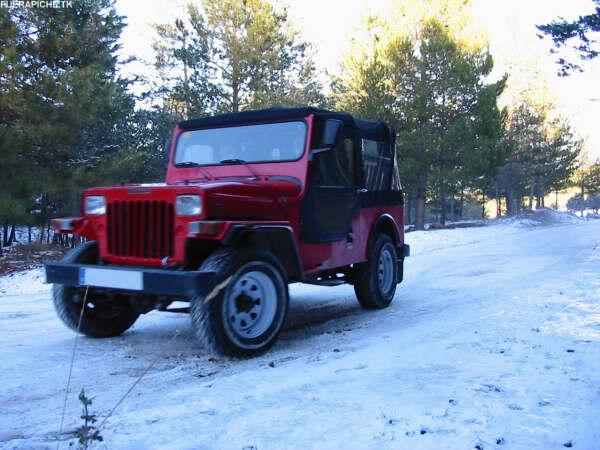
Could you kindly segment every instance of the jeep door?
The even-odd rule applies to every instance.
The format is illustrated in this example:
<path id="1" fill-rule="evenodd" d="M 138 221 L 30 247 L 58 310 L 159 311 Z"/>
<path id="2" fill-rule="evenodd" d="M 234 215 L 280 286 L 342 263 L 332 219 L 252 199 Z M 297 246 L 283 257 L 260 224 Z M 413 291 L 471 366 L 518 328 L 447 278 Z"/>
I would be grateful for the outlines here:
<path id="1" fill-rule="evenodd" d="M 313 154 L 309 169 L 307 189 L 302 208 L 302 241 L 306 243 L 326 243 L 353 240 L 352 220 L 358 208 L 357 185 L 358 133 L 354 128 L 344 125 L 338 136 L 335 147 L 330 150 Z"/>

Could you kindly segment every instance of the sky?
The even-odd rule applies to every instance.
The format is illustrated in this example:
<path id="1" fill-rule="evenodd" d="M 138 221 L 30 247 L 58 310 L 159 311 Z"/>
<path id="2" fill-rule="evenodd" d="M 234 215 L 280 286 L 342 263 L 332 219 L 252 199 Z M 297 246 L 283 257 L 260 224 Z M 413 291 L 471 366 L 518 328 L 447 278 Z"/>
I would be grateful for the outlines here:
<path id="1" fill-rule="evenodd" d="M 546 23 L 560 16 L 570 19 L 593 11 L 592 0 L 472 0 L 473 16 L 488 37 L 490 49 L 495 61 L 495 75 L 500 76 L 517 60 L 538 67 L 539 77 L 531 83 L 546 83 L 557 105 L 558 110 L 568 118 L 578 133 L 586 142 L 585 148 L 590 159 L 600 158 L 600 58 L 586 64 L 584 73 L 576 73 L 568 77 L 558 77 L 555 56 L 549 53 L 551 46 L 549 42 L 538 38 L 535 25 Z M 386 14 L 392 8 L 393 0 L 278 0 L 287 7 L 290 18 L 304 40 L 312 44 L 315 62 L 323 72 L 336 73 L 354 31 L 366 14 Z M 172 21 L 182 12 L 187 1 L 183 0 L 117 0 L 116 6 L 119 13 L 125 16 L 128 24 L 122 35 L 123 53 L 140 57 L 143 61 L 126 69 L 132 74 L 147 72 L 153 59 L 152 42 L 155 35 L 151 24 Z"/>

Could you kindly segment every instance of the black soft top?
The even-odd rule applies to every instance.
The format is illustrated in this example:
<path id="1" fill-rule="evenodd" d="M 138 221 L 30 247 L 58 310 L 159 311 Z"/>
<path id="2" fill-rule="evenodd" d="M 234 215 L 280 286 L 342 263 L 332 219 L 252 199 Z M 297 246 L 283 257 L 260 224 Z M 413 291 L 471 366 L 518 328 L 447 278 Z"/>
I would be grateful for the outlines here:
<path id="1" fill-rule="evenodd" d="M 198 119 L 194 119 L 180 122 L 178 127 L 187 130 L 241 124 L 266 122 L 276 120 L 285 120 L 305 117 L 311 113 L 317 118 L 330 119 L 337 119 L 348 125 L 357 129 L 361 137 L 382 141 L 390 140 L 394 135 L 394 131 L 382 121 L 366 120 L 355 118 L 347 112 L 335 112 L 317 108 L 309 107 L 303 107 L 301 108 L 273 108 L 216 115 Z"/>

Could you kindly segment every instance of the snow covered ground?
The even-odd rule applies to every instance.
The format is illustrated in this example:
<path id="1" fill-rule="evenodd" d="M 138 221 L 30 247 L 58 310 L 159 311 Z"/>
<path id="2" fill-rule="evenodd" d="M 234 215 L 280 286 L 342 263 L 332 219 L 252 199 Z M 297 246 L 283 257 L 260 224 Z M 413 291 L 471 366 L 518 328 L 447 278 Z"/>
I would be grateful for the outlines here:
<path id="1" fill-rule="evenodd" d="M 577 449 L 600 449 L 600 222 L 569 220 L 567 224 L 556 220 L 552 226 L 528 222 L 508 222 L 489 227 L 407 233 L 413 254 L 407 261 L 404 280 L 391 307 L 382 311 L 362 311 L 358 306 L 351 287 L 292 286 L 289 322 L 277 345 L 266 355 L 249 361 L 208 357 L 195 345 L 186 316 L 154 312 L 141 318 L 123 337 L 105 340 L 79 339 L 64 429 L 68 432 L 80 423 L 77 395 L 82 386 L 94 399 L 92 411 L 103 417 L 148 365 L 163 351 L 178 329 L 180 333 L 169 349 L 108 421 L 101 433 L 105 440 L 93 448 L 126 449 L 158 448 L 165 449 L 338 449 L 559 449 L 570 445 Z M 69 447 L 68 433 L 57 434 L 74 335 L 57 320 L 39 269 L 0 279 L 0 449 Z"/>

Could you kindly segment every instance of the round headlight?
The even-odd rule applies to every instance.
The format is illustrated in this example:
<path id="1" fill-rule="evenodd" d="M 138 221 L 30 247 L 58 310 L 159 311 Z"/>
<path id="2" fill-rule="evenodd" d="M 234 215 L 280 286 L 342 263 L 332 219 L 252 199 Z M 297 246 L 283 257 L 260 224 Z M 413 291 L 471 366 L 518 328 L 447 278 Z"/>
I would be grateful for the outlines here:
<path id="1" fill-rule="evenodd" d="M 202 199 L 200 195 L 181 195 L 176 197 L 176 211 L 177 215 L 182 216 L 196 216 L 202 214 Z"/>
<path id="2" fill-rule="evenodd" d="M 106 201 L 104 196 L 85 196 L 84 210 L 86 214 L 91 215 L 102 215 L 106 213 Z"/>

